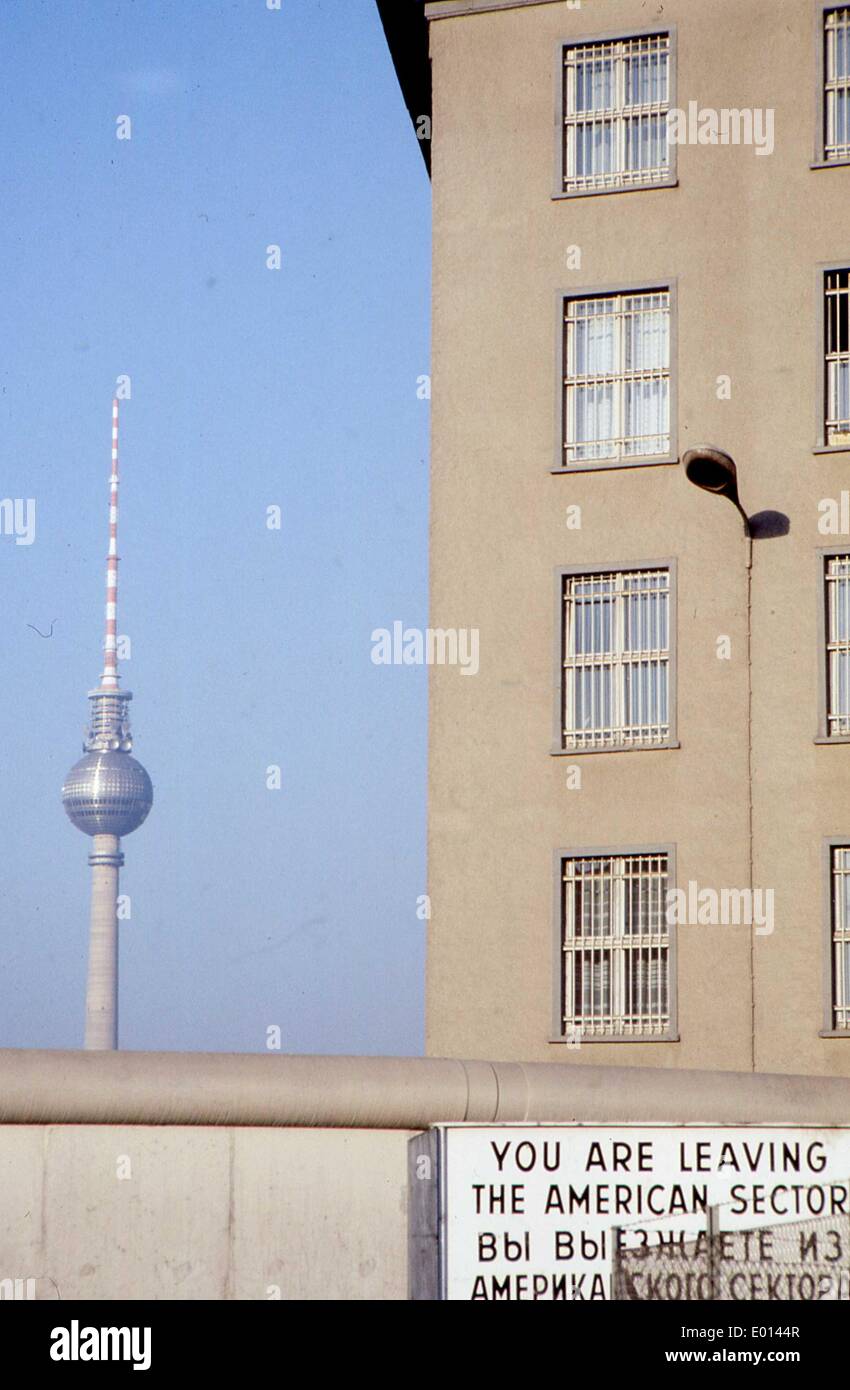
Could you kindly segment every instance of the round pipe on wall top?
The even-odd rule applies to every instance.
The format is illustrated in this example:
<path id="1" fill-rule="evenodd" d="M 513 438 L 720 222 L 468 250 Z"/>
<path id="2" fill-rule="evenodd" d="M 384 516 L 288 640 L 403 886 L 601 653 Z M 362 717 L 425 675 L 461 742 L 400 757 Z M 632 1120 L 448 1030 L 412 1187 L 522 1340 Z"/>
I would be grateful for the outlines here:
<path id="1" fill-rule="evenodd" d="M 281 1126 L 312 1128 L 423 1129 L 434 1123 L 471 1122 L 486 1124 L 513 1122 L 802 1124 L 845 1125 L 850 1121 L 850 1078 L 699 1071 L 658 1068 L 417 1058 L 98 1051 L 0 1050 L 0 1124 L 62 1124 Z"/>

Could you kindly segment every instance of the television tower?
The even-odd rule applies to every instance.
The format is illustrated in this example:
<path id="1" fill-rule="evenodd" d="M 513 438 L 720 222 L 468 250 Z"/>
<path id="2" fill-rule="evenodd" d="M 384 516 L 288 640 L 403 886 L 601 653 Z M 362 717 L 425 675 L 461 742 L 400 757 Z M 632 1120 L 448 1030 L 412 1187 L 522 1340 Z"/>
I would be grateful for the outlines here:
<path id="1" fill-rule="evenodd" d="M 119 470 L 118 465 L 118 401 L 113 399 L 108 558 L 107 562 L 104 666 L 98 687 L 89 692 L 90 720 L 83 743 L 84 757 L 70 769 L 62 790 L 63 807 L 74 825 L 93 839 L 88 861 L 92 869 L 92 885 L 85 1035 L 86 1050 L 113 1050 L 118 1048 L 118 929 L 117 906 L 120 867 L 125 863 L 119 840 L 143 824 L 153 804 L 153 788 L 147 772 L 133 757 L 128 707 L 132 694 L 119 688 L 117 665 L 117 586 L 118 566 L 117 539 Z"/>

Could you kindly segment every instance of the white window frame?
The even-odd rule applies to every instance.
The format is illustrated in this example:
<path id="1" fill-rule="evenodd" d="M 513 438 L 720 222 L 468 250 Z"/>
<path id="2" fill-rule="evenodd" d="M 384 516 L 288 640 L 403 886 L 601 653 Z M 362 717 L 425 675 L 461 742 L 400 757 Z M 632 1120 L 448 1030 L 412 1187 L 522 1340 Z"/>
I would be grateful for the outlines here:
<path id="1" fill-rule="evenodd" d="M 556 471 L 561 472 L 676 462 L 676 281 L 661 281 L 631 286 L 597 287 L 559 295 L 560 341 L 558 354 L 560 439 Z M 612 303 L 615 370 L 606 373 L 576 372 L 576 325 L 593 317 L 607 318 L 605 311 L 599 315 L 580 314 L 578 307 L 603 304 Z M 626 366 L 626 318 L 632 313 L 652 311 L 652 299 L 664 301 L 655 308 L 667 314 L 667 365 L 645 369 Z M 656 434 L 637 436 L 626 433 L 627 388 L 657 381 L 666 382 L 667 426 Z M 577 440 L 577 403 L 579 388 L 610 386 L 612 393 L 613 430 L 610 440 Z M 648 441 L 641 451 L 640 441 Z"/>
<path id="2" fill-rule="evenodd" d="M 843 93 L 850 114 L 850 75 L 838 76 L 835 70 L 835 59 L 838 32 L 843 32 L 845 42 L 850 46 L 850 5 L 829 5 L 822 6 L 821 15 L 820 51 L 821 55 L 820 90 L 820 153 L 823 164 L 840 164 L 850 162 L 850 123 L 846 130 L 847 139 L 841 141 L 837 140 L 836 119 L 839 94 Z"/>
<path id="3" fill-rule="evenodd" d="M 845 910 L 844 879 L 850 876 L 850 839 L 835 839 L 827 842 L 829 911 L 826 915 L 828 928 L 827 947 L 827 1009 L 825 1033 L 850 1037 L 850 985 L 848 959 L 850 955 L 850 917 Z"/>
<path id="4" fill-rule="evenodd" d="M 639 563 L 567 567 L 556 569 L 557 636 L 556 645 L 556 702 L 553 753 L 570 754 L 678 748 L 676 724 L 676 563 L 674 558 Z M 659 587 L 645 592 L 666 593 L 666 647 L 625 649 L 625 612 L 630 580 L 657 577 Z M 595 653 L 577 652 L 575 619 L 577 583 L 607 580 L 613 586 L 611 592 L 590 597 L 589 603 L 613 600 L 611 650 Z M 626 672 L 646 662 L 663 671 L 666 684 L 667 718 L 664 722 L 642 718 L 625 725 Z M 612 671 L 611 721 L 593 718 L 589 728 L 577 728 L 575 689 L 575 673 L 600 668 Z"/>
<path id="5" fill-rule="evenodd" d="M 617 34 L 565 39 L 559 42 L 556 53 L 557 127 L 558 143 L 555 197 L 575 197 L 673 186 L 676 182 L 676 146 L 667 139 L 667 112 L 675 106 L 676 26 L 664 25 Z M 666 96 L 657 102 L 626 104 L 626 59 L 639 53 L 663 53 L 666 57 Z M 576 107 L 576 62 L 580 61 L 609 60 L 613 63 L 613 102 L 605 111 L 579 111 Z M 653 117 L 664 125 L 666 157 L 665 162 L 646 169 L 626 168 L 627 126 Z M 606 172 L 578 174 L 575 166 L 579 129 L 588 125 L 610 124 L 614 135 L 615 167 Z"/>
<path id="6" fill-rule="evenodd" d="M 618 1041 L 676 1041 L 676 927 L 667 924 L 667 893 L 675 878 L 675 852 L 672 846 L 557 851 L 556 857 L 557 935 L 558 966 L 555 996 L 555 1041 L 571 1043 Z M 595 972 L 607 962 L 609 986 L 608 1009 L 596 1008 L 593 982 L 590 988 L 590 1008 L 575 1007 L 579 963 Z M 637 956 L 660 967 L 665 982 L 653 1001 L 635 1000 L 633 983 L 630 988 L 628 962 Z M 597 915 L 595 895 L 608 887 L 609 913 L 606 930 L 581 931 L 586 919 L 578 920 L 578 888 L 581 884 L 583 902 L 590 891 L 590 921 L 605 927 L 601 914 Z M 645 930 L 627 931 L 627 882 L 638 883 L 638 902 L 647 902 L 647 924 Z"/>
<path id="7" fill-rule="evenodd" d="M 824 554 L 822 579 L 823 589 L 823 614 L 822 657 L 824 688 L 823 737 L 829 741 L 850 739 L 850 698 L 846 709 L 840 709 L 838 698 L 839 685 L 837 671 L 838 659 L 846 653 L 850 661 L 850 550 L 844 551 L 829 551 Z M 837 600 L 839 585 L 843 586 L 842 601 L 844 606 L 848 633 L 846 638 L 838 637 Z"/>
<path id="8" fill-rule="evenodd" d="M 822 289 L 823 301 L 822 311 L 824 330 L 821 348 L 823 365 L 823 393 L 822 400 L 824 445 L 828 448 L 850 448 L 850 411 L 843 416 L 839 411 L 839 383 L 842 373 L 850 374 L 850 266 L 835 266 L 824 269 Z M 843 314 L 846 346 L 841 349 L 839 334 L 832 342 L 831 327 L 840 323 Z M 829 309 L 833 301 L 836 305 L 834 318 Z"/>

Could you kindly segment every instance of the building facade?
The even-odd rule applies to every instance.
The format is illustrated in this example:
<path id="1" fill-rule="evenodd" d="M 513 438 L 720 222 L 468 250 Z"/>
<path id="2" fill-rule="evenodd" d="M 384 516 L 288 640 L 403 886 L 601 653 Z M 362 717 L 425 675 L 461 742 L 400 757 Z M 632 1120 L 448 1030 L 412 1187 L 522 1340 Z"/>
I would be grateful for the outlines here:
<path id="1" fill-rule="evenodd" d="M 430 1055 L 850 1075 L 850 298 L 850 7 L 791 0 L 509 0 L 446 0 L 426 5 L 433 84 L 432 168 L 434 217 L 431 618 L 434 628 L 479 630 L 480 666 L 473 680 L 448 663 L 430 673 L 428 1048 Z M 690 484 L 681 461 L 708 443 L 732 458 L 753 539 L 733 507 Z"/>

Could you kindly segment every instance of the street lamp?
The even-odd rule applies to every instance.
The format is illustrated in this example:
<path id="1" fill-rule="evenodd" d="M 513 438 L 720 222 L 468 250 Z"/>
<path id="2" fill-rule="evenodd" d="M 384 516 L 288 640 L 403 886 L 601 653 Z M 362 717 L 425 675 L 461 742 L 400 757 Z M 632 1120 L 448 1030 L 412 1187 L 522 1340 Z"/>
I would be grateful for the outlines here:
<path id="1" fill-rule="evenodd" d="M 689 450 L 685 453 L 682 461 L 688 480 L 701 489 L 720 496 L 728 497 L 743 518 L 746 537 L 751 538 L 749 519 L 739 500 L 736 465 L 729 454 L 713 446 L 703 445 Z"/>

